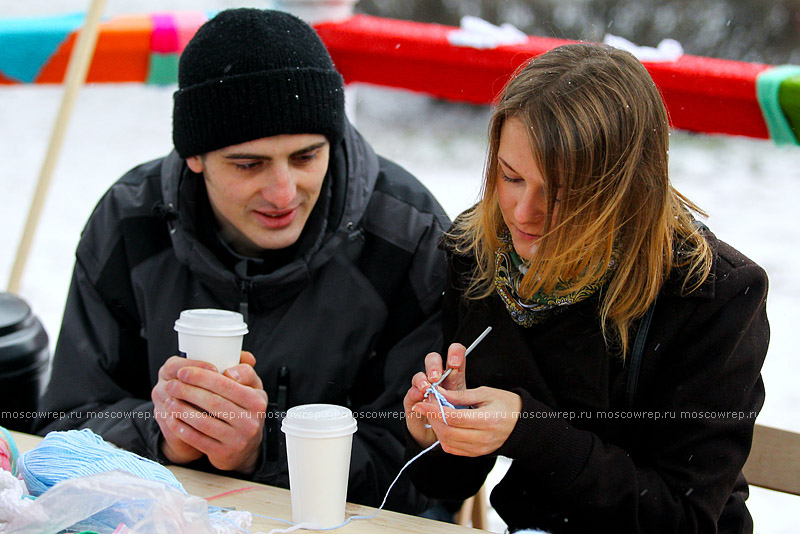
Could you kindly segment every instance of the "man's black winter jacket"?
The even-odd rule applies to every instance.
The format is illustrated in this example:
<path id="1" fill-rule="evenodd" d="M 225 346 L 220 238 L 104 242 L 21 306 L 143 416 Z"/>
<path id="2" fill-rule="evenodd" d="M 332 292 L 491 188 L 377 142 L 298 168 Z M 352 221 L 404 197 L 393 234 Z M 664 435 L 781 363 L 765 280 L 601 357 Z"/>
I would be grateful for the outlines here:
<path id="1" fill-rule="evenodd" d="M 331 161 L 322 194 L 291 257 L 265 264 L 235 257 L 218 239 L 201 176 L 191 173 L 177 153 L 136 167 L 115 183 L 97 205 L 82 234 L 50 381 L 40 407 L 45 412 L 64 412 L 61 418 L 37 421 L 38 432 L 88 427 L 114 444 L 150 458 L 164 459 L 159 450 L 160 433 L 149 397 L 161 365 L 178 350 L 174 322 L 184 308 L 219 308 L 245 312 L 249 330 L 243 348 L 252 352 L 270 402 L 259 464 L 252 477 L 253 481 L 288 487 L 288 474 L 280 422 L 282 410 L 304 403 L 331 403 L 350 407 L 358 416 L 358 430 L 354 437 L 348 500 L 377 506 L 403 462 L 402 400 L 412 375 L 423 367 L 424 354 L 441 346 L 440 311 L 446 268 L 444 254 L 436 247 L 449 221 L 436 200 L 413 176 L 389 161 L 379 158 L 351 126 L 340 146 L 331 148 Z M 387 507 L 406 512 L 419 512 L 425 501 L 405 479 L 393 491 Z M 212 469 L 208 462 L 194 467 Z"/>

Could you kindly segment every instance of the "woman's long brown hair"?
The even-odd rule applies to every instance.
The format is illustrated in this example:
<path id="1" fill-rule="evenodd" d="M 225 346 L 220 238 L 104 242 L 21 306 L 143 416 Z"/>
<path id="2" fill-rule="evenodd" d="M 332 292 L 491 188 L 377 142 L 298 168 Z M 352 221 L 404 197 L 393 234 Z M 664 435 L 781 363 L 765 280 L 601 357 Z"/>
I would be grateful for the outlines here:
<path id="1" fill-rule="evenodd" d="M 600 323 L 608 345 L 616 347 L 624 358 L 628 350 L 631 325 L 646 312 L 672 270 L 680 267 L 684 293 L 694 291 L 709 275 L 713 256 L 707 242 L 697 229 L 692 212 L 706 214 L 672 187 L 668 175 L 669 124 L 666 110 L 657 88 L 644 66 L 631 53 L 605 46 L 584 43 L 561 46 L 533 60 L 516 73 L 499 98 L 489 125 L 489 149 L 480 203 L 457 220 L 450 237 L 457 252 L 474 254 L 478 263 L 467 292 L 467 298 L 483 298 L 494 292 L 495 254 L 499 246 L 498 234 L 505 228 L 496 193 L 500 133 L 504 122 L 513 118 L 527 126 L 532 152 L 546 180 L 547 213 L 545 230 L 519 290 L 523 297 L 540 290 L 562 295 L 600 280 L 611 264 L 613 253 L 615 265 L 612 277 L 601 292 Z M 558 280 L 569 283 L 562 291 L 555 291 Z M 554 210 L 560 189 L 558 211 Z"/>

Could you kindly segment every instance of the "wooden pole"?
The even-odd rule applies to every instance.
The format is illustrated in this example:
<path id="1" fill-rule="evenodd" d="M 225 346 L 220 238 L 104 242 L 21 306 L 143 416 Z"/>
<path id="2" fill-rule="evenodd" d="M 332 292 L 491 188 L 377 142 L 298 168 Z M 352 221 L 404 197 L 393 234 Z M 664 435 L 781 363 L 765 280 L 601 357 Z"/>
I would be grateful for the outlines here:
<path id="1" fill-rule="evenodd" d="M 41 214 L 59 153 L 78 92 L 85 81 L 97 39 L 100 20 L 106 0 L 91 0 L 91 4 L 83 27 L 78 36 L 70 58 L 64 82 L 65 86 L 60 108 L 52 131 L 49 144 L 28 214 L 7 287 L 8 292 L 18 293 L 22 276 Z"/>

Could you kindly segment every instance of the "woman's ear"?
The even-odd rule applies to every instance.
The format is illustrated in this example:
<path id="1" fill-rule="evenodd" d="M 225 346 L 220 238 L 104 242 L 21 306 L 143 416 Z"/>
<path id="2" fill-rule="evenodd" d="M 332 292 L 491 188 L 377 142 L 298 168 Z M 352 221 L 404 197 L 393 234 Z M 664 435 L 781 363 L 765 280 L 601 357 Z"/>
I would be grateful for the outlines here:
<path id="1" fill-rule="evenodd" d="M 187 166 L 195 173 L 202 174 L 204 166 L 203 165 L 203 160 L 202 156 L 197 155 L 195 156 L 191 156 L 186 159 Z"/>

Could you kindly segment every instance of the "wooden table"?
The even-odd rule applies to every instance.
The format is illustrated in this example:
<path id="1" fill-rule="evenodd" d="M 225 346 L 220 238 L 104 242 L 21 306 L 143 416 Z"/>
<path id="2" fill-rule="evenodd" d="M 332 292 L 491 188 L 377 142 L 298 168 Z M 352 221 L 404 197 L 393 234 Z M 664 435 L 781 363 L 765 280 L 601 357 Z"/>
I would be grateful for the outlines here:
<path id="1" fill-rule="evenodd" d="M 167 466 L 182 484 L 188 493 L 204 498 L 209 498 L 234 490 L 246 488 L 242 491 L 211 500 L 210 505 L 222 507 L 229 507 L 261 515 L 291 520 L 290 494 L 288 490 L 247 481 L 198 471 L 176 466 Z M 424 534 L 464 534 L 477 531 L 466 527 L 421 518 L 385 510 L 382 510 L 375 518 L 367 520 L 356 520 L 334 532 L 345 534 L 371 533 Z M 37 446 L 42 437 L 10 431 L 21 453 Z M 255 532 L 268 532 L 274 528 L 286 528 L 287 524 L 255 516 L 250 531 Z M 371 515 L 376 508 L 348 503 L 346 507 L 346 516 L 357 515 Z"/>

